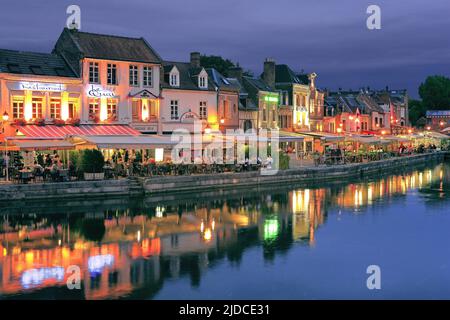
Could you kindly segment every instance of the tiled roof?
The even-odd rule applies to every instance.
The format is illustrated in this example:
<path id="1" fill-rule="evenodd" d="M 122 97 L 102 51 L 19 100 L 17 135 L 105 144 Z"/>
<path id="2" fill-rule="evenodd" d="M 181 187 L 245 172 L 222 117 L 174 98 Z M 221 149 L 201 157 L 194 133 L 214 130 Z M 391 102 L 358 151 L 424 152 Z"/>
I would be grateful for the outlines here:
<path id="1" fill-rule="evenodd" d="M 27 74 L 49 76 L 72 77 L 77 77 L 74 73 L 61 57 L 55 54 L 28 52 L 0 49 L 0 72 L 20 74 Z"/>
<path id="2" fill-rule="evenodd" d="M 199 88 L 198 83 L 198 75 L 203 68 L 198 68 L 192 67 L 190 63 L 184 62 L 179 62 L 163 61 L 164 79 L 161 79 L 161 86 L 164 88 L 168 88 L 188 90 L 196 90 L 211 91 L 215 91 L 215 86 L 213 80 L 208 75 L 208 89 L 203 89 Z M 177 68 L 180 74 L 180 83 L 179 87 L 173 87 L 169 85 L 169 74 L 173 67 Z"/>
<path id="3" fill-rule="evenodd" d="M 303 75 L 299 76 L 292 71 L 288 65 L 284 64 L 279 64 L 281 65 L 276 65 L 275 70 L 275 82 L 276 84 L 287 83 L 308 84 L 308 79 L 307 75 Z"/>
<path id="4" fill-rule="evenodd" d="M 161 63 L 161 59 L 157 52 L 148 44 L 144 38 L 135 38 L 120 36 L 99 34 L 82 32 L 65 28 L 63 32 L 69 35 L 69 38 L 75 43 L 81 54 L 85 57 L 111 60 L 128 61 L 150 63 Z"/>
<path id="5" fill-rule="evenodd" d="M 207 68 L 206 70 L 210 79 L 213 81 L 216 86 L 222 90 L 231 91 L 239 91 L 239 86 L 235 82 L 231 82 L 224 76 L 218 71 L 214 68 Z"/>

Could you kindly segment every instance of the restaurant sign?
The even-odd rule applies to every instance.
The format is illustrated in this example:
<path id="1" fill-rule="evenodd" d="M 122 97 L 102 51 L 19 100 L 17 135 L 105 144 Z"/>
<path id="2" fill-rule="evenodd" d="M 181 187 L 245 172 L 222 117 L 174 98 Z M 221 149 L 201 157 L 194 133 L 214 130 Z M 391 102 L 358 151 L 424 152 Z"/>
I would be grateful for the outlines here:
<path id="1" fill-rule="evenodd" d="M 15 84 L 13 89 L 18 90 L 26 90 L 37 91 L 56 92 L 62 92 L 66 90 L 66 86 L 63 84 L 46 83 L 32 82 L 20 82 Z"/>
<path id="2" fill-rule="evenodd" d="M 194 122 L 194 121 L 199 119 L 199 116 L 195 113 L 191 111 L 188 111 L 181 115 L 180 120 L 180 122 Z"/>
<path id="3" fill-rule="evenodd" d="M 87 94 L 89 97 L 98 98 L 106 97 L 107 98 L 111 98 L 116 97 L 116 95 L 114 91 L 109 89 L 103 88 L 102 86 L 96 85 L 90 85 L 87 90 Z"/>

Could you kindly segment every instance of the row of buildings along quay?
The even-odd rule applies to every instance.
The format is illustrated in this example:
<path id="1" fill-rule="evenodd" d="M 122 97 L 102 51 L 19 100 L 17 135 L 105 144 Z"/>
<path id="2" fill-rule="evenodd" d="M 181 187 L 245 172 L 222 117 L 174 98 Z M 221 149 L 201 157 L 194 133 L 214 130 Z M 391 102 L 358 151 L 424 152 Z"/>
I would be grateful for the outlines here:
<path id="1" fill-rule="evenodd" d="M 317 73 L 296 72 L 285 64 L 277 64 L 275 60 L 269 58 L 261 62 L 262 71 L 260 76 L 250 76 L 238 65 L 229 69 L 226 77 L 214 68 L 202 67 L 200 53 L 194 52 L 183 62 L 166 60 L 144 39 L 91 33 L 65 28 L 56 41 L 52 53 L 37 53 L 0 49 L 0 102 L 2 118 L 2 146 L 4 150 L 56 150 L 86 145 L 109 150 L 124 148 L 155 149 L 153 156 L 160 161 L 168 157 L 171 144 L 169 135 L 181 128 L 193 133 L 195 123 L 200 123 L 202 132 L 219 131 L 225 133 L 227 129 L 280 129 L 280 142 L 285 142 L 284 147 L 303 154 L 319 148 L 317 141 L 332 140 L 336 136 L 348 134 L 377 135 L 408 133 L 408 93 L 404 90 L 372 90 L 367 88 L 350 91 L 340 90 L 333 92 L 319 88 Z"/>

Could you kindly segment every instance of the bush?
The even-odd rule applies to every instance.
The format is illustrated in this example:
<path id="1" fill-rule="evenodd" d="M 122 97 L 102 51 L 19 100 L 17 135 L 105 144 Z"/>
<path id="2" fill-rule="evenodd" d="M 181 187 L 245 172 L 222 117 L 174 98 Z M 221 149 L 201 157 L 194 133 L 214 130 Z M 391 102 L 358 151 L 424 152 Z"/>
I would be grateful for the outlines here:
<path id="1" fill-rule="evenodd" d="M 289 155 L 283 152 L 280 152 L 279 155 L 279 169 L 283 170 L 288 169 L 289 169 L 289 165 L 290 159 Z"/>
<path id="2" fill-rule="evenodd" d="M 89 173 L 99 173 L 103 172 L 104 160 L 103 154 L 98 150 L 96 149 L 87 149 L 82 151 L 78 160 L 79 164 L 79 167 L 82 172 Z"/>

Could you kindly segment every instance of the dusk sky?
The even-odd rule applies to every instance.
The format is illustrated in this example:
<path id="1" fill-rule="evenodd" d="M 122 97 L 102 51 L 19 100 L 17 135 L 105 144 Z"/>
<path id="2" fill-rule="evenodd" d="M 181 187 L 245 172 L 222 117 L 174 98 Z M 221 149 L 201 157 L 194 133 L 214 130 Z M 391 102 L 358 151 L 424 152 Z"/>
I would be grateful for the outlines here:
<path id="1" fill-rule="evenodd" d="M 360 0 L 279 0 L 275 1 L 259 0 L 229 0 L 225 1 L 207 0 L 104 0 L 100 1 L 74 0 L 3 0 L 0 12 L 0 48 L 29 51 L 50 52 L 67 19 L 66 9 L 71 3 L 81 6 L 82 31 L 146 38 L 165 60 L 188 60 L 190 51 L 194 51 L 226 57 L 259 75 L 266 57 L 274 58 L 276 62 L 289 64 L 295 71 L 317 72 L 318 76 L 317 83 L 321 88 L 338 89 L 357 89 L 364 86 L 376 88 L 408 89 L 413 98 L 417 96 L 417 88 L 427 75 L 450 75 L 450 2 L 446 0 L 376 0 L 372 1 Z M 382 30 L 370 30 L 366 29 L 367 7 L 372 4 L 380 5 L 382 12 Z"/>

